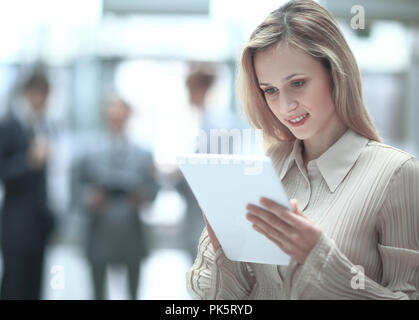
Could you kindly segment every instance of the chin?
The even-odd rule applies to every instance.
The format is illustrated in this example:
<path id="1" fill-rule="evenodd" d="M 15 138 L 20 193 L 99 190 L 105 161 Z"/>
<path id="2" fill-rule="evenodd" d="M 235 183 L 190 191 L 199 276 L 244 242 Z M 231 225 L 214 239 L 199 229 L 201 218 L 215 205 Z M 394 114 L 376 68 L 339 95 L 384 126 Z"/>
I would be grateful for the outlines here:
<path id="1" fill-rule="evenodd" d="M 311 136 L 312 135 L 308 133 L 296 132 L 292 130 L 291 131 L 296 138 L 300 140 L 305 140 L 310 138 Z"/>

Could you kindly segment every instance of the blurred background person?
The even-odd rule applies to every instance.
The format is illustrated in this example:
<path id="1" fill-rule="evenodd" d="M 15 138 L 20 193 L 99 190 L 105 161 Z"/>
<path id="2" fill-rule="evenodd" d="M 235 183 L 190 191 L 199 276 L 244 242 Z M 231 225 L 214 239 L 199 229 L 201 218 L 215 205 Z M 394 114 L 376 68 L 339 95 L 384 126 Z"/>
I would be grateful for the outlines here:
<path id="1" fill-rule="evenodd" d="M 108 126 L 108 132 L 97 141 L 97 148 L 82 158 L 76 171 L 81 193 L 81 200 L 88 216 L 87 247 L 87 257 L 91 266 L 95 299 L 106 299 L 105 285 L 107 265 L 116 264 L 125 265 L 128 276 L 129 299 L 136 299 L 139 282 L 140 263 L 147 256 L 148 246 L 147 232 L 144 225 L 139 217 L 139 212 L 143 204 L 153 201 L 158 191 L 159 187 L 155 179 L 155 173 L 152 155 L 144 149 L 137 146 L 129 140 L 125 133 L 126 125 L 132 111 L 130 106 L 120 98 L 113 98 L 105 105 L 105 114 Z"/>
<path id="2" fill-rule="evenodd" d="M 197 120 L 197 127 L 198 131 L 195 152 L 204 153 L 234 153 L 234 149 L 233 140 L 229 131 L 233 129 L 238 129 L 241 125 L 237 117 L 230 110 L 220 109 L 210 103 L 209 96 L 217 79 L 216 68 L 212 67 L 212 63 L 195 63 L 190 63 L 190 71 L 187 76 L 185 81 L 190 111 Z M 211 129 L 213 132 L 211 138 Z"/>
<path id="3" fill-rule="evenodd" d="M 191 142 L 197 129 L 203 127 L 201 108 L 192 107 L 187 81 L 190 75 L 209 72 L 213 80 L 208 90 L 198 90 L 197 98 L 205 93 L 205 111 L 216 115 L 229 114 L 243 117 L 235 92 L 238 58 L 242 46 L 267 12 L 284 4 L 287 0 L 231 1 L 216 0 L 92 1 L 13 0 L 0 2 L 0 31 L 2 47 L 0 51 L 0 118 L 9 112 L 11 103 L 16 102 L 14 88 L 16 81 L 21 80 L 20 71 L 27 65 L 40 60 L 44 61 L 47 73 L 52 79 L 46 112 L 58 130 L 54 132 L 54 144 L 49 140 L 48 168 L 51 174 L 52 209 L 57 219 L 53 236 L 45 253 L 45 270 L 42 296 L 46 299 L 90 299 L 92 290 L 90 266 L 85 257 L 84 236 L 88 218 L 70 207 L 73 163 L 87 150 L 107 128 L 102 114 L 104 93 L 115 92 L 128 101 L 133 108 L 126 134 L 133 141 L 151 151 L 159 172 L 171 173 L 177 170 L 176 155 L 182 152 L 196 152 L 199 146 Z M 416 154 L 419 147 L 418 123 L 419 119 L 419 1 L 370 0 L 346 1 L 319 0 L 336 18 L 354 52 L 362 73 L 364 94 L 367 108 L 385 143 Z M 141 266 L 139 294 L 144 299 L 190 299 L 184 284 L 184 276 L 191 264 L 186 245 L 185 218 L 186 197 L 174 188 L 175 180 L 167 181 L 163 178 L 156 200 L 142 209 L 151 238 L 152 250 Z M 123 269 L 116 266 L 109 269 L 107 287 L 110 299 L 127 299 Z M 62 286 L 50 285 L 57 275 L 53 270 L 62 270 Z M 3 202 L 3 189 L 0 183 L 0 206 Z M 0 262 L 0 278 L 4 272 L 4 265 Z M 224 124 L 211 125 L 206 127 L 223 128 Z M 166 272 L 166 265 L 171 265 L 171 273 Z M 243 126 L 250 128 L 244 118 Z"/>
<path id="4" fill-rule="evenodd" d="M 230 130 L 238 127 L 238 122 L 234 116 L 229 112 L 225 110 L 221 111 L 208 103 L 208 96 L 216 80 L 217 76 L 215 69 L 208 63 L 200 62 L 202 63 L 192 63 L 185 82 L 190 111 L 196 119 L 197 129 L 193 147 L 194 152 L 201 153 L 233 153 L 233 140 L 230 134 Z M 176 171 L 177 179 L 175 185 L 176 190 L 183 196 L 186 205 L 185 216 L 181 227 L 185 230 L 183 233 L 184 246 L 193 262 L 196 257 L 199 237 L 204 227 L 204 223 L 201 210 L 195 197 L 187 182 L 180 171 Z M 229 143 L 225 147 L 222 146 L 223 143 Z"/>
<path id="5" fill-rule="evenodd" d="M 1 216 L 1 246 L 3 262 L 3 274 L 1 286 L 1 299 L 40 299 L 45 249 L 54 224 L 54 217 L 48 205 L 47 192 L 46 171 L 49 152 L 48 138 L 50 134 L 50 128 L 45 119 L 45 110 L 50 88 L 49 82 L 45 74 L 40 70 L 35 70 L 23 83 L 19 96 L 13 105 L 11 112 L 0 122 L 0 178 L 3 182 L 5 195 Z"/>
<path id="6" fill-rule="evenodd" d="M 187 182 L 179 170 L 176 172 L 177 182 L 175 186 L 176 190 L 183 196 L 186 205 L 184 218 L 181 224 L 181 228 L 185 230 L 181 233 L 184 247 L 187 251 L 192 261 L 196 258 L 198 240 L 204 226 L 201 210 L 195 197 Z M 209 137 L 209 131 L 211 126 L 206 103 L 206 97 L 215 80 L 215 75 L 209 71 L 201 68 L 190 72 L 186 79 L 187 94 L 191 110 L 197 119 L 198 127 Z M 208 151 L 209 148 L 209 140 L 203 142 Z M 198 131 L 197 139 L 201 138 Z M 197 141 L 197 148 L 199 145 L 199 141 Z M 195 152 L 199 151 L 196 148 Z"/>

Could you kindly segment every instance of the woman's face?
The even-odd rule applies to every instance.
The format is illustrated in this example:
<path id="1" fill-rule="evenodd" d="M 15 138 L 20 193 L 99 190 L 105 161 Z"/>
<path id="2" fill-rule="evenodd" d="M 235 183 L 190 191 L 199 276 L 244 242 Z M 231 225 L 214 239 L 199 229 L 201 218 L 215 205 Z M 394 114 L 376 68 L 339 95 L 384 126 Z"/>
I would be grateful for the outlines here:
<path id="1" fill-rule="evenodd" d="M 339 121 L 336 113 L 334 104 L 332 100 L 328 73 L 321 63 L 301 50 L 288 45 L 280 43 L 279 45 L 264 51 L 256 53 L 254 60 L 255 69 L 260 88 L 265 96 L 268 106 L 274 114 L 298 139 L 303 140 L 319 137 L 326 132 L 325 128 L 333 122 Z"/>

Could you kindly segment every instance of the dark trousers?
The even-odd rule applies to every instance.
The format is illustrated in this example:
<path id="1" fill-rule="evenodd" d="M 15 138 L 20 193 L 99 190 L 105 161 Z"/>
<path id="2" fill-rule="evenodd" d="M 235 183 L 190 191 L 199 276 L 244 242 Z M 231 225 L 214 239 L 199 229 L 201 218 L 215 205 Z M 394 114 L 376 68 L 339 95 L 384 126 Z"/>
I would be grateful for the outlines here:
<path id="1" fill-rule="evenodd" d="M 91 264 L 91 269 L 93 281 L 94 289 L 94 298 L 97 300 L 101 300 L 105 299 L 106 290 L 105 289 L 106 272 L 107 266 L 111 263 L 101 263 L 95 262 Z M 133 261 L 127 261 L 123 263 L 118 263 L 126 266 L 128 275 L 128 284 L 129 296 L 131 300 L 137 300 L 137 292 L 139 284 L 140 264 L 140 260 L 135 260 Z"/>
<path id="2" fill-rule="evenodd" d="M 8 252 L 3 250 L 2 254 L 3 258 L 3 274 L 1 286 L 0 298 L 10 300 L 39 300 L 41 297 L 41 289 L 43 268 L 44 256 L 44 249 L 27 251 L 23 250 Z"/>

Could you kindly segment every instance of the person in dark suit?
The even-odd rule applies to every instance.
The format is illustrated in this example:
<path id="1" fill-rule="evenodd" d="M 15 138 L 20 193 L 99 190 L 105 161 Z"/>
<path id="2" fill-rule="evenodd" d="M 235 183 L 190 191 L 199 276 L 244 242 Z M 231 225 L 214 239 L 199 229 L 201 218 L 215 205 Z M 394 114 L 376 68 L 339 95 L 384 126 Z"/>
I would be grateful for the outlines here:
<path id="1" fill-rule="evenodd" d="M 196 148 L 193 152 L 198 153 L 233 153 L 233 140 L 228 131 L 238 127 L 235 117 L 228 111 L 218 112 L 213 110 L 212 106 L 208 105 L 208 94 L 213 87 L 217 77 L 215 70 L 210 65 L 204 64 L 199 64 L 196 66 L 191 65 L 191 70 L 186 79 L 186 86 L 191 110 L 198 112 L 199 126 L 200 131 L 205 134 L 205 139 L 201 140 L 200 136 L 197 137 Z M 199 238 L 204 228 L 205 224 L 202 215 L 202 211 L 188 183 L 179 169 L 173 175 L 175 189 L 182 195 L 186 203 L 185 218 L 182 222 L 181 227 L 183 230 L 181 233 L 184 246 L 193 262 L 197 255 Z M 215 138 L 220 142 L 215 144 L 216 148 L 212 149 L 211 143 L 210 139 L 214 139 L 211 135 L 212 130 L 219 131 Z M 228 142 L 227 148 L 221 147 L 221 143 L 225 142 L 227 138 Z"/>
<path id="2" fill-rule="evenodd" d="M 13 107 L 10 113 L 0 121 L 0 178 L 4 186 L 4 201 L 1 214 L 1 247 L 3 262 L 3 272 L 0 295 L 1 299 L 40 299 L 44 257 L 44 253 L 49 236 L 53 230 L 54 220 L 53 215 L 47 204 L 46 167 L 48 159 L 48 131 L 44 115 L 48 96 L 50 88 L 48 80 L 44 74 L 37 72 L 31 75 L 24 83 L 19 100 Z"/>
<path id="3" fill-rule="evenodd" d="M 90 262 L 94 287 L 94 298 L 100 300 L 106 298 L 105 285 L 107 266 L 116 264 L 124 265 L 128 272 L 128 288 L 130 299 L 136 300 L 139 282 L 140 263 L 148 254 L 147 231 L 139 216 L 142 206 L 146 202 L 151 202 L 155 199 L 159 186 L 154 176 L 155 172 L 152 154 L 148 151 L 132 143 L 125 134 L 126 125 L 131 113 L 131 108 L 126 102 L 119 98 L 114 98 L 107 102 L 105 110 L 109 130 L 96 142 L 96 146 L 80 159 L 76 165 L 75 176 L 78 197 L 83 206 L 88 218 L 87 249 L 87 257 Z"/>

